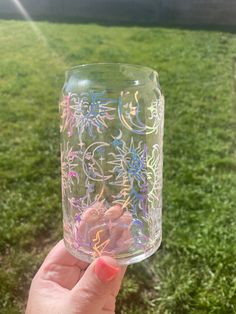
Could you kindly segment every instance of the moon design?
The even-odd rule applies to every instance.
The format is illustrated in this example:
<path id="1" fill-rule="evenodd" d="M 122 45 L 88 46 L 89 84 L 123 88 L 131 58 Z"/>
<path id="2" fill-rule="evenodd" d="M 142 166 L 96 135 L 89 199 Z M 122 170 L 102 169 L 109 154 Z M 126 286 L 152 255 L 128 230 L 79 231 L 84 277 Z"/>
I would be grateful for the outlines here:
<path id="1" fill-rule="evenodd" d="M 129 130 L 137 134 L 149 134 L 153 133 L 157 134 L 159 125 L 162 120 L 163 109 L 164 103 L 164 99 L 159 89 L 157 93 L 160 97 L 155 96 L 155 100 L 151 102 L 150 106 L 145 109 L 141 110 L 142 106 L 147 106 L 144 104 L 141 105 L 139 100 L 138 91 L 135 92 L 133 97 L 129 91 L 126 92 L 122 91 L 118 101 L 118 113 L 121 123 Z M 141 118 L 143 113 L 146 117 L 144 124 Z"/>
<path id="2" fill-rule="evenodd" d="M 115 137 L 111 136 L 115 139 L 121 140 L 120 139 L 122 138 L 122 134 L 123 135 L 121 130 L 119 128 L 119 135 Z"/>
<path id="3" fill-rule="evenodd" d="M 84 172 L 86 176 L 90 179 L 94 181 L 100 181 L 102 182 L 107 180 L 111 178 L 113 176 L 111 175 L 105 175 L 103 169 L 102 162 L 104 158 L 102 160 L 102 154 L 101 152 L 105 149 L 103 148 L 111 145 L 105 142 L 95 142 L 88 146 L 83 155 L 82 162 Z"/>
<path id="4" fill-rule="evenodd" d="M 122 137 L 123 134 L 121 130 L 119 128 L 119 134 L 117 136 L 113 136 L 112 134 L 113 141 L 111 142 L 112 146 L 116 148 L 119 147 L 123 146 L 123 142 Z"/>

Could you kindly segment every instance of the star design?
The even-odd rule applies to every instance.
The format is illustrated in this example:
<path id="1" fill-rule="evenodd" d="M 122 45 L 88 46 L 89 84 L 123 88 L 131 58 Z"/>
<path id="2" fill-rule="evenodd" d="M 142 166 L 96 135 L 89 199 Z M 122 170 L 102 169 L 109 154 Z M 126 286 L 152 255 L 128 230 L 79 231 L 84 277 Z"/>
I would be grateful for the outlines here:
<path id="1" fill-rule="evenodd" d="M 81 220 L 81 218 L 79 214 L 76 214 L 75 216 L 75 220 L 78 222 L 82 221 Z"/>
<path id="2" fill-rule="evenodd" d="M 126 193 L 128 192 L 125 190 L 124 190 L 120 192 L 121 195 L 125 197 L 126 196 L 130 193 Z"/>
<path id="3" fill-rule="evenodd" d="M 82 149 L 82 147 L 86 144 L 81 141 L 79 144 L 80 148 Z"/>
<path id="4" fill-rule="evenodd" d="M 101 162 L 106 159 L 101 156 L 100 158 L 99 158 Z"/>

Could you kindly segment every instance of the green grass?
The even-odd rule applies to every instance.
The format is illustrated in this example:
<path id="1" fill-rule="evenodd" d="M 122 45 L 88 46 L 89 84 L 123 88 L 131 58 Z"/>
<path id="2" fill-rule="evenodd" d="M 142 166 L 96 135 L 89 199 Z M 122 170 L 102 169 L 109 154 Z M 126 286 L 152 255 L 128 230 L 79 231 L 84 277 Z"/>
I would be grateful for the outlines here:
<path id="1" fill-rule="evenodd" d="M 64 72 L 68 67 L 78 64 L 94 62 L 121 62 L 142 64 L 158 70 L 166 100 L 164 151 L 164 184 L 163 239 L 162 247 L 155 256 L 144 262 L 130 267 L 117 303 L 117 313 L 139 314 L 148 313 L 178 314 L 191 313 L 211 313 L 228 314 L 236 312 L 236 232 L 235 189 L 236 185 L 235 134 L 234 60 L 236 48 L 236 39 L 234 34 L 209 31 L 132 27 L 104 27 L 95 25 L 61 24 L 41 22 L 36 23 L 47 40 L 39 39 L 26 22 L 14 21 L 0 21 L 0 121 L 1 125 L 0 140 L 0 262 L 2 266 L 0 273 L 0 306 L 2 314 L 21 313 L 24 306 L 32 276 L 53 244 L 62 236 L 60 187 L 58 96 L 64 80 Z"/>

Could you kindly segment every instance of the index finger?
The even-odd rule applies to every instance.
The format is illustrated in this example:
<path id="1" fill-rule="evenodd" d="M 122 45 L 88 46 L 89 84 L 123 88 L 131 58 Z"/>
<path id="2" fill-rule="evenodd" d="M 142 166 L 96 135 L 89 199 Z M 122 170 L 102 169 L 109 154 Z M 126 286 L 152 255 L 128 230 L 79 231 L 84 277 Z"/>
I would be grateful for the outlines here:
<path id="1" fill-rule="evenodd" d="M 50 252 L 46 258 L 38 271 L 35 276 L 33 280 L 34 286 L 46 287 L 48 284 L 50 287 L 50 283 L 55 283 L 62 287 L 70 290 L 77 283 L 80 278 L 83 271 L 87 268 L 89 264 L 85 262 L 81 261 L 77 259 L 69 253 L 66 249 L 63 241 L 61 240 Z"/>
<path id="2" fill-rule="evenodd" d="M 44 269 L 46 267 L 50 264 L 55 264 L 63 266 L 76 266 L 82 270 L 86 269 L 88 267 L 89 263 L 80 260 L 76 258 L 69 253 L 66 248 L 63 240 L 60 240 L 53 248 L 49 253 L 45 259 L 40 269 Z"/>

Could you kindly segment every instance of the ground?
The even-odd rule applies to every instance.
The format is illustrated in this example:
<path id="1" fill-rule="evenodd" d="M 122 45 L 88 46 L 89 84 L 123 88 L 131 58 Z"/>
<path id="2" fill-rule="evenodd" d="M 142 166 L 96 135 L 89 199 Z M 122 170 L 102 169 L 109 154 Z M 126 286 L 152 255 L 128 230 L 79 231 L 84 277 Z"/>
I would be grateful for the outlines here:
<path id="1" fill-rule="evenodd" d="M 130 267 L 117 303 L 117 313 L 133 314 L 150 313 L 176 314 L 193 313 L 213 313 L 228 314 L 236 312 L 236 231 L 235 190 L 236 182 L 235 135 L 234 63 L 236 52 L 236 36 L 232 33 L 209 30 L 190 30 L 154 27 L 108 27 L 89 24 L 71 24 L 39 22 L 32 25 L 22 21 L 0 21 L 0 126 L 0 235 L 1 266 L 0 275 L 0 306 L 2 314 L 22 313 L 31 279 L 49 249 L 62 237 L 60 179 L 58 99 L 64 79 L 64 71 L 73 65 L 95 62 L 121 62 L 142 64 L 154 68 L 159 72 L 161 85 L 166 99 L 165 115 L 163 217 L 163 241 L 160 250 L 151 259 Z"/>

